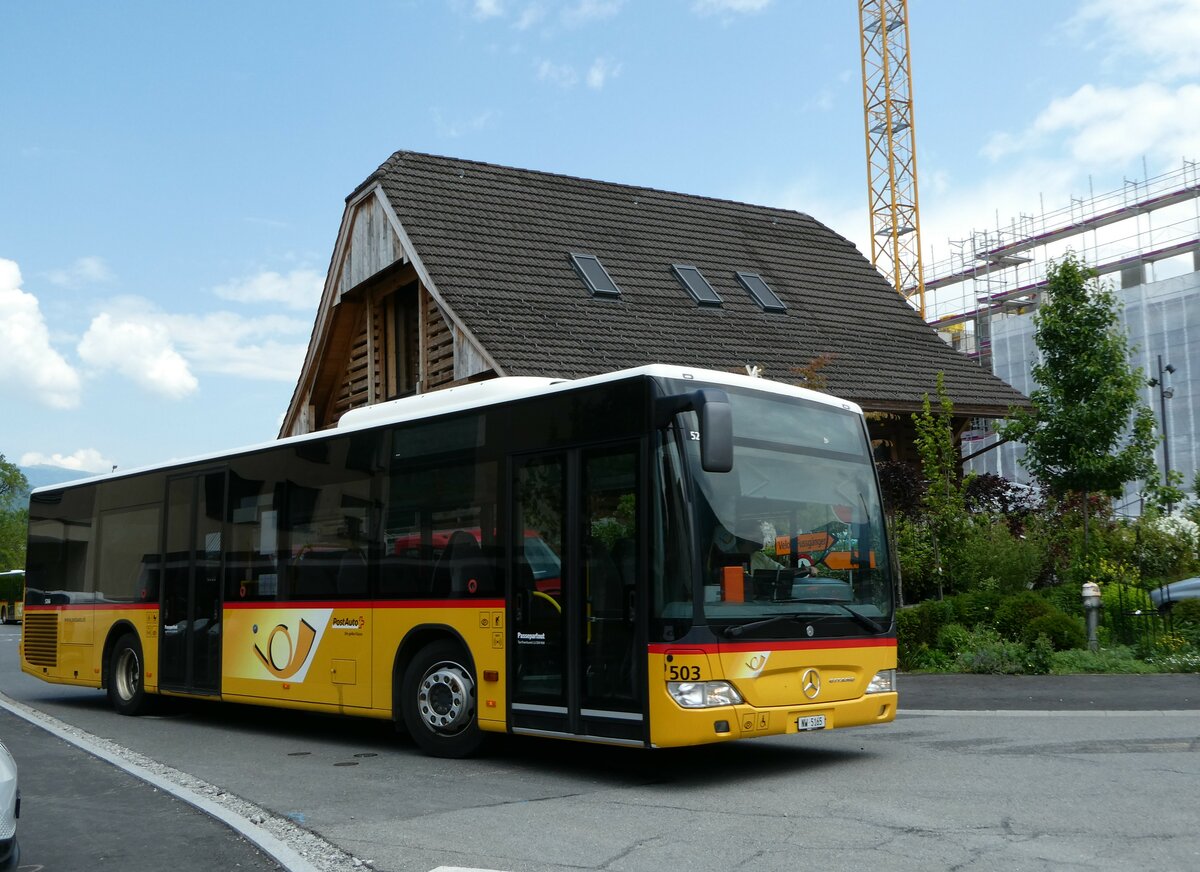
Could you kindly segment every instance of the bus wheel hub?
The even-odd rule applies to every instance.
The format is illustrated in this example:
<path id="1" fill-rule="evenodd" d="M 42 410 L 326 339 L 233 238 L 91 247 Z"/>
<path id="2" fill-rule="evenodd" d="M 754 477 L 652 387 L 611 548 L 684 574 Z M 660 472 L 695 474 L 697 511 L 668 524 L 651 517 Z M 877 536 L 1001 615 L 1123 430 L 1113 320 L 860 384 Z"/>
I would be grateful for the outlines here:
<path id="1" fill-rule="evenodd" d="M 425 724 L 435 732 L 451 733 L 458 732 L 469 724 L 473 715 L 475 691 L 473 682 L 465 669 L 453 662 L 442 662 L 435 665 L 428 670 L 421 682 L 418 693 L 418 709 Z"/>

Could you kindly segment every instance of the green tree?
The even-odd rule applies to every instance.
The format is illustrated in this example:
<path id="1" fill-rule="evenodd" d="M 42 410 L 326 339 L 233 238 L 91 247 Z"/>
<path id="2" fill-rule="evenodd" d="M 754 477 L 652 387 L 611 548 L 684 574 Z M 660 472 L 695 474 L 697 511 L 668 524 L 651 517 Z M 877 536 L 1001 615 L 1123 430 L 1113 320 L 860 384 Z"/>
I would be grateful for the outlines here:
<path id="1" fill-rule="evenodd" d="M 912 415 L 916 433 L 915 442 L 926 481 L 922 502 L 922 512 L 932 534 L 934 560 L 940 595 L 944 594 L 943 567 L 957 565 L 956 559 L 969 523 L 964 494 L 964 485 L 959 476 L 960 463 L 952 428 L 953 404 L 945 393 L 943 372 L 938 372 L 936 384 L 938 410 L 934 412 L 929 394 L 925 395 L 921 412 Z"/>
<path id="2" fill-rule="evenodd" d="M 1143 373 L 1129 364 L 1129 342 L 1119 323 L 1116 297 L 1083 262 L 1070 253 L 1048 273 L 1048 287 L 1033 323 L 1040 360 L 1031 370 L 1038 387 L 1030 394 L 1034 411 L 1014 410 L 1000 431 L 1004 437 L 1026 445 L 1025 467 L 1057 497 L 1070 493 L 1083 494 L 1084 556 L 1087 560 L 1088 494 L 1118 495 L 1125 483 L 1136 479 L 1157 480 L 1153 452 L 1157 440 L 1152 410 L 1139 398 L 1146 382 Z"/>
<path id="3" fill-rule="evenodd" d="M 26 534 L 28 517 L 27 508 L 21 504 L 21 499 L 29 488 L 27 479 L 17 466 L 10 463 L 0 453 L 0 570 L 25 567 Z"/>

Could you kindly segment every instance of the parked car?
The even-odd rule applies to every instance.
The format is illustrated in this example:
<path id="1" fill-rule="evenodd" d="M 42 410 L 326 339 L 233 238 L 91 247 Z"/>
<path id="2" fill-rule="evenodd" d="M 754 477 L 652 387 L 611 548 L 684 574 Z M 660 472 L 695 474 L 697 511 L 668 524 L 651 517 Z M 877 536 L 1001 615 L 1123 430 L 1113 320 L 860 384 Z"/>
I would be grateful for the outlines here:
<path id="1" fill-rule="evenodd" d="M 1176 602 L 1187 599 L 1200 599 L 1200 577 L 1193 577 L 1150 589 L 1149 594 L 1154 605 L 1161 611 L 1167 611 Z"/>
<path id="2" fill-rule="evenodd" d="M 16 834 L 16 825 L 20 810 L 20 796 L 16 763 L 4 745 L 0 742 L 0 872 L 7 872 L 18 867 L 20 859 L 20 852 Z"/>

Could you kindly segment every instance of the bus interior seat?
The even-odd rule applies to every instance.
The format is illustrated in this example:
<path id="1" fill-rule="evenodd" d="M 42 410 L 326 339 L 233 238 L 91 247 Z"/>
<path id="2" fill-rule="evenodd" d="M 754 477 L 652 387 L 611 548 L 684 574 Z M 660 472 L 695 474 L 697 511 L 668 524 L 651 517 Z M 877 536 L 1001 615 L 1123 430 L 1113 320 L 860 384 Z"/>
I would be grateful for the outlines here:
<path id="1" fill-rule="evenodd" d="M 367 565 L 363 554 L 357 549 L 348 549 L 341 554 L 338 566 L 336 584 L 336 591 L 339 596 L 361 597 L 367 594 L 368 587 L 367 580 Z"/>
<path id="2" fill-rule="evenodd" d="M 472 578 L 476 578 L 476 591 L 480 586 L 480 577 L 488 568 L 484 560 L 482 550 L 474 535 L 464 530 L 458 530 L 450 535 L 447 544 L 434 568 L 432 596 L 439 598 L 464 595 L 471 592 L 469 583 Z"/>

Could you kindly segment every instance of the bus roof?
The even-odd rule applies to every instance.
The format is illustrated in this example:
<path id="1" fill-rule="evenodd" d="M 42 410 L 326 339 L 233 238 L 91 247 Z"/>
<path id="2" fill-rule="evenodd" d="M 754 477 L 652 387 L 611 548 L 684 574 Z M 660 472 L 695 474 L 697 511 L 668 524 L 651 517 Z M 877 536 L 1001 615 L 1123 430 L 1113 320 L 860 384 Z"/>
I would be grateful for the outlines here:
<path id="1" fill-rule="evenodd" d="M 152 471 L 168 469 L 329 437 L 338 434 L 416 420 L 519 400 L 635 378 L 651 377 L 686 380 L 801 398 L 861 414 L 861 408 L 855 403 L 804 388 L 758 377 L 693 367 L 653 364 L 574 380 L 531 377 L 500 377 L 348 410 L 340 419 L 337 427 L 236 448 L 228 451 L 211 453 L 39 487 L 32 494 L 53 492 L 85 484 L 93 484 Z"/>

